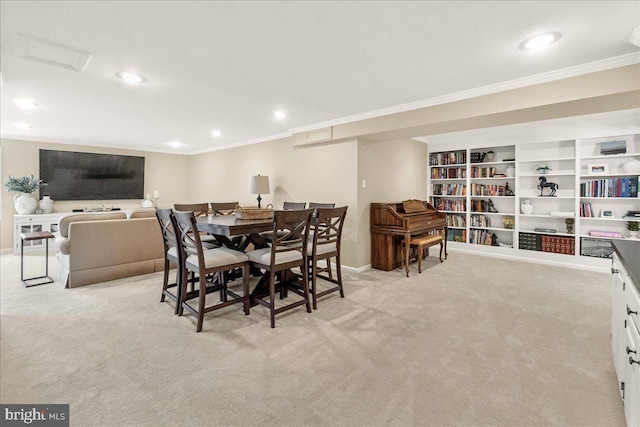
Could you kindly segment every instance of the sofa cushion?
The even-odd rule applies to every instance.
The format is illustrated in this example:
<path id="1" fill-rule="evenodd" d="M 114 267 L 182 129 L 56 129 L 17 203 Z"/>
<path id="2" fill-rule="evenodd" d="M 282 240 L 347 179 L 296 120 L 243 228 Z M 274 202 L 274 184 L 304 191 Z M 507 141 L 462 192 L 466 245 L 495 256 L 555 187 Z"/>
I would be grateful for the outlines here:
<path id="1" fill-rule="evenodd" d="M 129 218 L 133 219 L 134 218 L 147 218 L 151 217 L 156 218 L 156 212 L 155 208 L 139 208 L 134 210 L 130 213 Z"/>
<path id="2" fill-rule="evenodd" d="M 66 215 L 60 218 L 59 223 L 59 232 L 62 237 L 69 237 L 69 225 L 74 222 L 85 221 L 110 220 L 121 219 L 126 219 L 127 215 L 123 212 L 93 212 L 91 213 L 74 213 Z"/>

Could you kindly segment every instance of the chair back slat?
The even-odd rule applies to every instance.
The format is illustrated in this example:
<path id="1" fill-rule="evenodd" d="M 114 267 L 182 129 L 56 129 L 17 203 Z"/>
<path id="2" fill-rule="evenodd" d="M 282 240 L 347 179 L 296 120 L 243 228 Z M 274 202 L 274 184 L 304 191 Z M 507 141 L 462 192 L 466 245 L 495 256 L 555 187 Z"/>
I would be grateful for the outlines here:
<path id="1" fill-rule="evenodd" d="M 208 203 L 197 203 L 193 204 L 174 204 L 174 211 L 181 211 L 185 212 L 188 211 L 192 211 L 196 217 L 203 216 L 208 216 L 209 207 Z"/>
<path id="2" fill-rule="evenodd" d="M 237 202 L 211 202 L 210 204 L 213 216 L 224 215 L 230 215 L 234 214 L 239 203 Z"/>
<path id="3" fill-rule="evenodd" d="M 274 239 L 272 243 L 272 264 L 274 263 L 276 254 L 289 251 L 299 251 L 303 257 L 306 255 L 306 247 L 309 231 L 309 226 L 313 209 L 303 209 L 305 210 L 274 211 L 274 224 L 273 233 Z"/>
<path id="4" fill-rule="evenodd" d="M 166 208 L 156 208 L 156 216 L 158 220 L 161 230 L 165 247 L 165 252 L 172 247 L 177 247 L 178 245 L 175 232 L 171 218 L 172 209 Z"/>
<path id="5" fill-rule="evenodd" d="M 306 202 L 289 202 L 285 201 L 283 204 L 283 209 L 286 210 L 304 210 L 306 207 Z"/>
<path id="6" fill-rule="evenodd" d="M 193 255 L 197 254 L 200 262 L 202 262 L 202 244 L 199 233 L 197 232 L 196 219 L 194 212 L 190 211 L 184 212 L 174 210 L 172 213 L 172 217 L 174 220 L 174 226 L 176 230 L 176 235 L 179 249 L 185 260 L 189 255 Z"/>
<path id="7" fill-rule="evenodd" d="M 313 250 L 316 251 L 319 245 L 334 244 L 339 251 L 343 226 L 348 207 L 344 206 L 345 207 L 331 208 L 317 208 L 315 221 L 312 225 L 313 239 Z"/>

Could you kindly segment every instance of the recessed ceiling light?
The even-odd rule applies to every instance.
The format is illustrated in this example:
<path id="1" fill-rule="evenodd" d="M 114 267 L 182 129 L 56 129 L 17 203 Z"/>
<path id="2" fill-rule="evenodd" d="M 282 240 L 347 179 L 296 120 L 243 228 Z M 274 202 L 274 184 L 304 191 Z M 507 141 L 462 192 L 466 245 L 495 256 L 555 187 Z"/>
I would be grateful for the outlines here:
<path id="1" fill-rule="evenodd" d="M 14 98 L 13 103 L 23 108 L 27 109 L 36 107 L 37 105 L 36 103 L 28 99 L 15 99 Z"/>
<path id="2" fill-rule="evenodd" d="M 560 33 L 552 32 L 538 35 L 530 38 L 521 43 L 520 46 L 521 49 L 530 50 L 539 50 L 544 48 L 558 40 L 560 37 Z"/>
<path id="3" fill-rule="evenodd" d="M 185 145 L 179 141 L 171 141 L 166 144 L 174 148 L 179 148 Z"/>
<path id="4" fill-rule="evenodd" d="M 212 130 L 211 133 L 212 136 L 215 137 L 220 137 L 221 135 L 221 131 L 219 130 Z"/>
<path id="5" fill-rule="evenodd" d="M 279 120 L 282 120 L 286 118 L 286 114 L 284 111 L 280 110 L 279 110 L 274 113 L 274 117 Z"/>
<path id="6" fill-rule="evenodd" d="M 24 122 L 19 122 L 21 123 L 14 123 L 13 125 L 17 127 L 20 130 L 27 130 L 31 129 L 31 127 L 28 123 Z"/>
<path id="7" fill-rule="evenodd" d="M 116 74 L 119 78 L 130 84 L 138 84 L 143 83 L 147 81 L 146 78 L 137 74 L 128 72 L 120 72 Z"/>

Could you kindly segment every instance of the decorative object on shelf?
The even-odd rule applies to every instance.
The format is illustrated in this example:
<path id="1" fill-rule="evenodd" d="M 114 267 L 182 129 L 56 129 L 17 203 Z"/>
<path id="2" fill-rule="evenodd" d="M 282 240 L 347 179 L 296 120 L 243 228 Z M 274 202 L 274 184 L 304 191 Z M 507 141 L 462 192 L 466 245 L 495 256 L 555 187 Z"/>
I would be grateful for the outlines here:
<path id="1" fill-rule="evenodd" d="M 53 210 L 54 201 L 48 195 L 44 195 L 42 199 L 39 204 L 40 208 L 43 212 L 44 214 L 48 214 L 52 212 Z"/>
<path id="2" fill-rule="evenodd" d="M 155 207 L 158 207 L 158 203 L 159 197 L 160 194 L 158 190 L 154 190 L 154 194 L 153 195 L 154 199 L 154 203 Z"/>
<path id="3" fill-rule="evenodd" d="M 504 195 L 507 196 L 515 196 L 515 195 L 511 189 L 509 187 L 508 181 L 505 185 L 505 191 Z"/>
<path id="4" fill-rule="evenodd" d="M 249 194 L 257 194 L 258 208 L 262 207 L 261 206 L 261 194 L 270 194 L 269 181 L 268 176 L 262 176 L 258 174 L 257 176 L 251 176 L 250 179 L 249 190 Z"/>
<path id="5" fill-rule="evenodd" d="M 512 166 L 508 166 L 506 169 L 506 176 L 509 177 L 515 177 L 515 167 Z"/>
<path id="6" fill-rule="evenodd" d="M 592 174 L 605 174 L 609 173 L 609 168 L 608 164 L 588 164 L 587 174 L 591 175 Z"/>
<path id="7" fill-rule="evenodd" d="M 612 256 L 613 250 L 610 239 L 593 238 L 585 237 L 581 237 L 580 251 L 580 255 L 585 256 L 589 256 L 599 258 L 611 258 Z"/>
<path id="8" fill-rule="evenodd" d="M 142 202 L 142 207 L 147 208 L 154 207 L 154 203 L 151 199 L 151 194 L 146 194 L 146 196 L 145 198 Z"/>
<path id="9" fill-rule="evenodd" d="M 543 164 L 542 164 L 536 169 L 538 173 L 543 174 L 548 174 L 552 169 L 545 163 Z"/>
<path id="10" fill-rule="evenodd" d="M 630 237 L 636 239 L 638 238 L 638 236 L 640 229 L 640 221 L 628 221 L 626 225 L 627 229 L 630 233 Z"/>
<path id="11" fill-rule="evenodd" d="M 521 203 L 521 212 L 526 215 L 530 215 L 533 212 L 534 208 L 530 200 L 523 200 Z"/>
<path id="12" fill-rule="evenodd" d="M 44 214 L 44 211 L 41 209 L 36 209 L 35 214 L 37 215 Z"/>
<path id="13" fill-rule="evenodd" d="M 498 213 L 498 212 L 493 203 L 491 199 L 490 198 L 487 202 L 487 212 L 492 213 Z"/>
<path id="14" fill-rule="evenodd" d="M 626 140 L 615 140 L 611 141 L 607 141 L 600 144 L 600 151 L 601 155 L 624 154 L 626 153 Z"/>
<path id="15" fill-rule="evenodd" d="M 640 174 L 640 160 L 636 159 L 633 159 L 624 163 L 622 166 L 622 168 L 625 173 L 632 174 Z"/>
<path id="16" fill-rule="evenodd" d="M 574 218 L 567 218 L 565 219 L 566 229 L 566 233 L 571 234 L 573 234 L 574 230 L 574 222 L 575 222 Z"/>
<path id="17" fill-rule="evenodd" d="M 639 221 L 640 219 L 640 211 L 632 211 L 630 210 L 626 212 L 626 214 L 622 217 L 626 219 L 629 218 L 638 218 Z"/>
<path id="18" fill-rule="evenodd" d="M 488 162 L 493 162 L 495 157 L 495 153 L 491 150 L 487 152 L 485 156 L 485 160 Z"/>
<path id="19" fill-rule="evenodd" d="M 494 233 L 492 233 L 491 236 L 491 246 L 499 246 L 498 238 L 496 234 Z"/>
<path id="20" fill-rule="evenodd" d="M 32 195 L 32 193 L 48 185 L 41 180 L 36 178 L 32 175 L 29 177 L 25 176 L 21 178 L 17 178 L 10 175 L 7 182 L 5 184 L 5 188 L 10 192 L 24 193 L 22 195 L 18 194 L 14 195 L 14 204 L 16 212 L 21 215 L 30 214 L 34 214 L 37 207 L 37 200 Z"/>
<path id="21" fill-rule="evenodd" d="M 614 216 L 613 211 L 609 210 L 602 210 L 601 215 L 603 217 L 609 217 L 613 218 Z"/>
<path id="22" fill-rule="evenodd" d="M 504 216 L 502 220 L 504 228 L 507 229 L 512 229 L 514 225 L 515 222 L 514 217 L 510 216 Z"/>
<path id="23" fill-rule="evenodd" d="M 541 190 L 540 195 L 541 197 L 555 197 L 556 192 L 559 187 L 557 183 L 551 182 L 547 182 L 546 178 L 544 177 L 539 177 L 539 182 L 538 188 Z M 546 196 L 543 194 L 545 188 L 549 188 L 551 192 L 547 195 Z"/>

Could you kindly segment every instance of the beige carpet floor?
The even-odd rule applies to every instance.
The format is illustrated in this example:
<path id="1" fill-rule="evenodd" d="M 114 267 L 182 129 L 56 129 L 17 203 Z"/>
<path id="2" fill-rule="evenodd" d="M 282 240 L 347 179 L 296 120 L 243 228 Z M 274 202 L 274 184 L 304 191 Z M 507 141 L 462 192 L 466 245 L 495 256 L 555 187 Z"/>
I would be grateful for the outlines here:
<path id="1" fill-rule="evenodd" d="M 66 290 L 60 283 L 25 289 L 19 281 L 19 256 L 1 255 L 0 396 L 1 403 L 70 403 L 71 426 L 613 426 L 624 426 L 624 416 L 610 354 L 610 275 L 489 258 L 452 252 L 442 265 L 431 256 L 420 275 L 413 264 L 410 279 L 399 270 L 390 272 L 372 271 L 345 274 L 346 299 L 333 295 L 319 302 L 319 310 L 309 314 L 302 308 L 276 317 L 276 329 L 270 329 L 268 311 L 260 306 L 244 317 L 239 305 L 207 315 L 202 333 L 196 333 L 192 316 L 174 317 L 172 302 L 160 303 L 161 274 L 153 274 Z M 29 274 L 42 267 L 43 256 L 27 256 Z"/>

